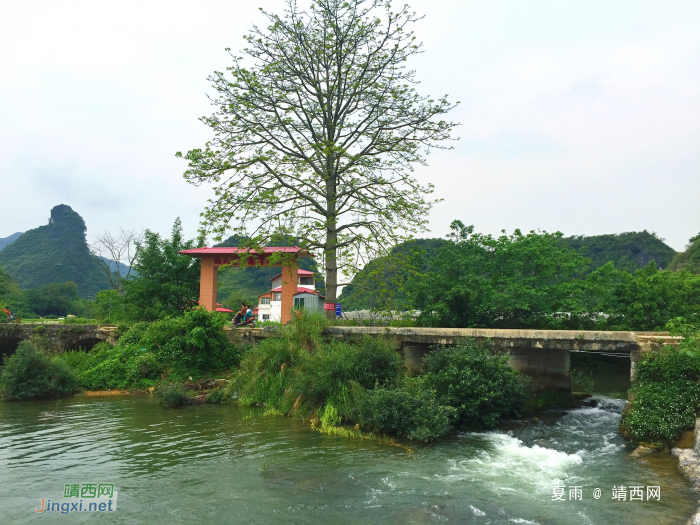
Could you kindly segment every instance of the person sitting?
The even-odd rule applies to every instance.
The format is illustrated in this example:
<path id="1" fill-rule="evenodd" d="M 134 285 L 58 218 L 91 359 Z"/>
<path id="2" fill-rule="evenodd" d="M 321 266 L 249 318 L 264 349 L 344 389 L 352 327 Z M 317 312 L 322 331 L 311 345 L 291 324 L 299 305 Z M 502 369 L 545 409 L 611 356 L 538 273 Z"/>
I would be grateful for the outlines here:
<path id="1" fill-rule="evenodd" d="M 246 309 L 246 311 L 245 315 L 243 319 L 243 324 L 247 323 L 253 316 L 250 306 L 251 305 L 245 305 Z"/>
<path id="2" fill-rule="evenodd" d="M 234 325 L 238 325 L 242 323 L 245 316 L 246 316 L 247 312 L 247 305 L 244 303 L 242 303 L 240 311 L 238 312 L 234 318 L 233 323 Z"/>

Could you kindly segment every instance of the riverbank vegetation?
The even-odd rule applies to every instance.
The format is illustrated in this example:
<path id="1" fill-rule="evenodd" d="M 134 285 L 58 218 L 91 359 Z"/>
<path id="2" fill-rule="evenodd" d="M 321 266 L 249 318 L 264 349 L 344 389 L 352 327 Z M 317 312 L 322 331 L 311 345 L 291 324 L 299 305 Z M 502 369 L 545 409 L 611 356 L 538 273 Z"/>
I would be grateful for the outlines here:
<path id="1" fill-rule="evenodd" d="M 50 397 L 57 397 L 78 392 L 80 387 L 74 372 L 64 363 L 57 359 L 53 359 L 40 350 L 31 341 L 22 341 L 13 355 L 6 358 L 0 372 L 0 395 L 4 398 L 12 401 Z"/>
<path id="2" fill-rule="evenodd" d="M 457 348 L 436 348 L 425 360 L 426 374 L 416 377 L 410 374 L 388 340 L 367 337 L 348 342 L 323 338 L 321 332 L 326 322 L 323 318 L 305 316 L 282 328 L 282 337 L 265 340 L 247 352 L 226 391 L 228 398 L 236 398 L 238 404 L 246 406 L 262 406 L 294 417 L 320 419 L 329 409 L 339 424 L 356 425 L 357 429 L 378 434 L 387 434 L 424 441 L 436 439 L 457 428 L 474 430 L 492 428 L 506 417 L 517 415 L 526 396 L 527 387 L 521 375 L 508 366 L 506 356 L 494 355 L 486 348 L 471 342 Z"/>
<path id="3" fill-rule="evenodd" d="M 630 394 L 630 405 L 622 420 L 621 429 L 624 434 L 639 442 L 672 442 L 680 437 L 686 431 L 694 429 L 696 418 L 700 417 L 700 326 L 679 318 L 671 321 L 668 326 L 672 334 L 683 336 L 678 348 L 666 347 L 660 351 L 645 354 L 638 365 Z"/>

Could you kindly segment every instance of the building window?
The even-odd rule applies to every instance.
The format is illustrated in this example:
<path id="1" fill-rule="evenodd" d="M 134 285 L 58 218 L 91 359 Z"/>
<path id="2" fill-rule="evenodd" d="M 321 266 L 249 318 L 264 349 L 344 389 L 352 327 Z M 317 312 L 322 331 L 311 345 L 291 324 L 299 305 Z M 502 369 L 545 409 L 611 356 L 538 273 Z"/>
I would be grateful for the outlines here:
<path id="1" fill-rule="evenodd" d="M 272 300 L 275 301 L 281 301 L 281 292 L 273 292 L 272 296 Z"/>
<path id="2" fill-rule="evenodd" d="M 269 314 L 263 314 L 262 316 L 262 320 L 265 321 L 269 320 L 270 316 Z"/>
<path id="3" fill-rule="evenodd" d="M 313 287 L 314 285 L 314 277 L 308 277 L 304 276 L 299 278 L 299 285 L 304 286 L 308 286 Z"/>
<path id="4" fill-rule="evenodd" d="M 270 303 L 270 297 L 261 297 L 260 302 L 261 305 L 269 305 Z"/>
<path id="5" fill-rule="evenodd" d="M 303 309 L 304 307 L 304 298 L 302 297 L 298 298 L 295 298 L 294 301 L 294 308 L 297 309 Z"/>

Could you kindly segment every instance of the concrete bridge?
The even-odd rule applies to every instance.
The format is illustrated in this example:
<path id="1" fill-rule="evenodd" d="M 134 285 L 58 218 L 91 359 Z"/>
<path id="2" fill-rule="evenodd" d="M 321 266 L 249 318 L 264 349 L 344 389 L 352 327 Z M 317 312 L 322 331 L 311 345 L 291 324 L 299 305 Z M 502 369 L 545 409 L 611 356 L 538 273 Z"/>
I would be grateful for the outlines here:
<path id="1" fill-rule="evenodd" d="M 665 345 L 676 346 L 680 338 L 669 336 L 666 332 L 586 331 L 543 330 L 418 328 L 360 327 L 332 326 L 326 329 L 326 335 L 341 339 L 349 339 L 364 335 L 388 338 L 403 356 L 408 367 L 415 372 L 420 370 L 422 358 L 434 345 L 458 345 L 469 339 L 489 341 L 498 352 L 509 353 L 511 366 L 530 377 L 536 388 L 570 389 L 570 352 L 582 352 L 615 356 L 630 359 L 631 376 L 634 377 L 636 366 L 644 353 L 658 350 Z M 89 349 L 102 340 L 116 345 L 118 338 L 118 329 L 114 326 L 98 325 L 22 324 L 0 324 L 0 354 L 10 354 L 15 350 L 20 341 L 36 337 L 44 339 L 47 345 L 57 352 L 81 348 Z M 225 328 L 228 338 L 234 344 L 255 343 L 259 340 L 271 337 L 279 337 L 279 329 L 275 327 L 244 329 Z"/>
<path id="2" fill-rule="evenodd" d="M 433 345 L 457 345 L 471 339 L 482 341 L 489 340 L 496 350 L 510 355 L 510 365 L 530 377 L 535 388 L 570 389 L 570 352 L 582 352 L 615 356 L 630 359 L 631 376 L 634 377 L 635 368 L 644 353 L 658 350 L 665 345 L 677 345 L 680 338 L 670 336 L 666 332 L 585 331 L 544 330 L 417 328 L 359 327 L 333 326 L 326 329 L 328 335 L 342 340 L 364 335 L 389 338 L 403 355 L 408 367 L 416 372 L 420 370 L 422 358 Z M 262 329 L 233 329 L 228 332 L 230 340 L 254 342 L 259 339 L 278 336 L 276 330 Z"/>
<path id="3" fill-rule="evenodd" d="M 12 354 L 22 340 L 28 340 L 32 337 L 42 339 L 45 344 L 57 353 L 68 350 L 89 349 L 99 342 L 108 342 L 114 345 L 118 340 L 118 330 L 117 326 L 97 325 L 81 325 L 41 323 L 1 323 L 0 328 L 0 354 Z"/>

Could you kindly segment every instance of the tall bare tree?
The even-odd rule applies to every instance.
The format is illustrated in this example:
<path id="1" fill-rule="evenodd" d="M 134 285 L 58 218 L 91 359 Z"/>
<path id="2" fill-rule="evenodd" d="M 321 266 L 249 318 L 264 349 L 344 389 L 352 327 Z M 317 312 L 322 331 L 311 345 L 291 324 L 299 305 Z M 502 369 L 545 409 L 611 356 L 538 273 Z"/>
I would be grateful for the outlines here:
<path id="1" fill-rule="evenodd" d="M 93 255 L 101 264 L 111 284 L 120 294 L 124 294 L 124 283 L 130 276 L 137 254 L 138 245 L 142 243 L 144 236 L 143 231 L 127 230 L 120 228 L 117 234 L 113 234 L 107 231 L 98 236 L 90 247 Z"/>
<path id="2" fill-rule="evenodd" d="M 225 72 L 215 72 L 210 78 L 218 95 L 211 99 L 216 113 L 200 119 L 214 130 L 214 138 L 202 149 L 193 149 L 183 156 L 190 162 L 184 177 L 193 184 L 212 183 L 216 194 L 203 214 L 202 234 L 213 232 L 218 240 L 229 230 L 250 237 L 260 245 L 284 234 L 299 239 L 303 246 L 323 257 L 327 302 L 336 302 L 338 269 L 353 270 L 369 258 L 387 252 L 392 246 L 426 229 L 426 216 L 433 202 L 427 198 L 433 191 L 432 185 L 421 186 L 412 174 L 414 164 L 423 164 L 430 148 L 439 147 L 457 124 L 439 119 L 455 106 L 445 97 L 435 100 L 415 92 L 415 72 L 407 68 L 407 60 L 423 50 L 410 28 L 420 18 L 406 6 L 394 11 L 387 0 L 314 0 L 309 10 L 301 10 L 294 0 L 288 0 L 283 16 L 263 11 L 268 21 L 266 29 L 255 26 L 245 38 L 248 44 L 240 57 L 228 50 L 234 62 Z"/>

